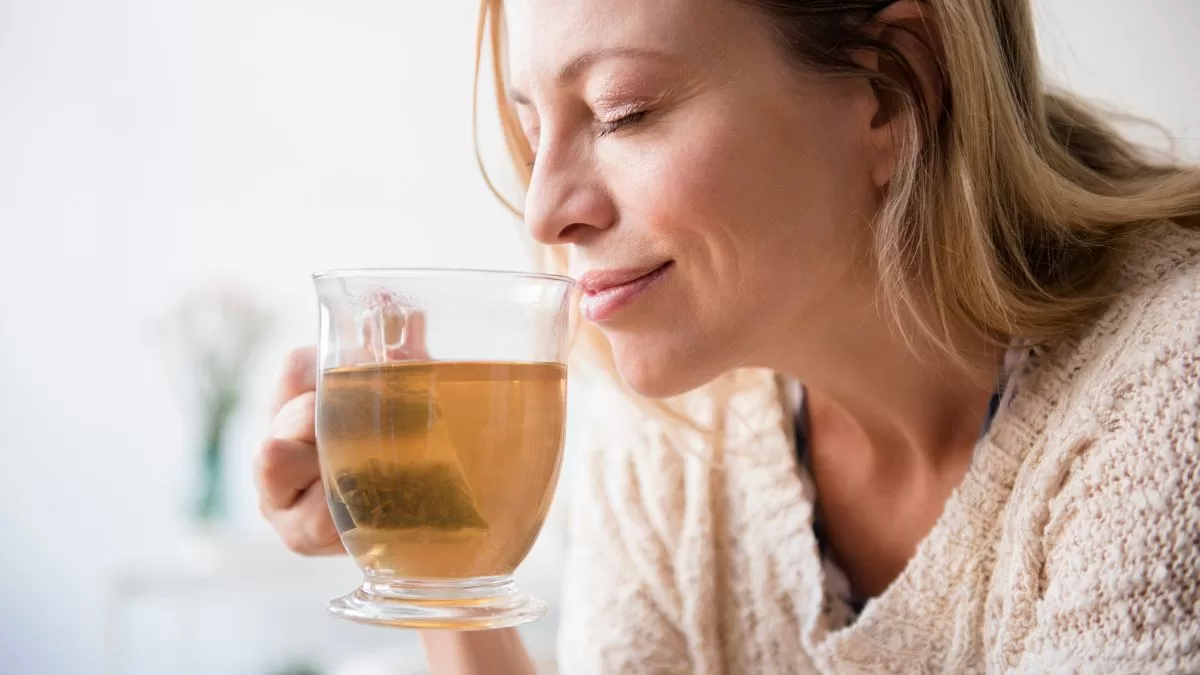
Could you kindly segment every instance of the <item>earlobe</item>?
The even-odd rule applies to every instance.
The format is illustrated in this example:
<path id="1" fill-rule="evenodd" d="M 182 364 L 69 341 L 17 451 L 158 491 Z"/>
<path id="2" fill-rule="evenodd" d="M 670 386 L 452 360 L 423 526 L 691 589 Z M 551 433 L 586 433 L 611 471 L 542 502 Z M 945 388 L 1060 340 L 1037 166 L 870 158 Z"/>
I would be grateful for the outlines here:
<path id="1" fill-rule="evenodd" d="M 895 166 L 897 151 L 896 140 L 893 136 L 894 124 L 884 124 L 882 125 L 873 125 L 870 131 L 869 142 L 872 161 L 870 167 L 872 183 L 879 189 L 885 188 L 891 181 Z"/>

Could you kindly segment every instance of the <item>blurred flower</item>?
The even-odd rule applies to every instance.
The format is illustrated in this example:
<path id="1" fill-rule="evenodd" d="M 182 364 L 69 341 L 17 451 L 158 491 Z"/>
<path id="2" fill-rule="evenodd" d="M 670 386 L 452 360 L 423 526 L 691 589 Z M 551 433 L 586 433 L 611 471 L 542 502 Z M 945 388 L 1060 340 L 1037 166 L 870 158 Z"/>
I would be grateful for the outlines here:
<path id="1" fill-rule="evenodd" d="M 197 414 L 201 432 L 202 458 L 201 482 L 193 512 L 198 519 L 205 522 L 219 519 L 224 514 L 224 496 L 222 475 L 225 431 L 240 401 L 246 372 L 266 339 L 273 317 L 247 290 L 231 287 L 196 289 L 186 294 L 160 322 L 157 333 L 175 363 L 172 373 L 180 377 L 185 395 Z"/>
<path id="2" fill-rule="evenodd" d="M 265 307 L 256 302 L 250 292 L 232 287 L 198 289 L 185 295 L 161 322 L 160 336 L 175 359 L 183 377 L 188 381 L 185 385 L 191 394 L 199 396 L 201 402 L 215 402 L 227 393 L 240 391 L 242 380 L 249 365 L 266 339 L 272 319 Z"/>

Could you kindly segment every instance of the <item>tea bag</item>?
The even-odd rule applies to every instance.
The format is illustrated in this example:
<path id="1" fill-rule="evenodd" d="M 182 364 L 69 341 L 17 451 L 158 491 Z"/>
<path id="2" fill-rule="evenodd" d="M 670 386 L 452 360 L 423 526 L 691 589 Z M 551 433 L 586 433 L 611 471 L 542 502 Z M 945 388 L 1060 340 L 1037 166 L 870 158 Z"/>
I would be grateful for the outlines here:
<path id="1" fill-rule="evenodd" d="M 365 527 L 400 535 L 406 529 L 421 540 L 455 538 L 489 530 L 463 471 L 439 403 L 436 366 L 426 361 L 423 314 L 407 309 L 389 294 L 379 293 L 362 318 L 362 344 L 379 368 L 360 369 L 361 377 L 326 382 L 340 391 L 328 391 L 322 402 L 322 423 L 329 437 L 353 446 L 353 463 L 339 463 L 331 477 L 329 494 L 337 500 L 332 509 L 340 530 Z"/>

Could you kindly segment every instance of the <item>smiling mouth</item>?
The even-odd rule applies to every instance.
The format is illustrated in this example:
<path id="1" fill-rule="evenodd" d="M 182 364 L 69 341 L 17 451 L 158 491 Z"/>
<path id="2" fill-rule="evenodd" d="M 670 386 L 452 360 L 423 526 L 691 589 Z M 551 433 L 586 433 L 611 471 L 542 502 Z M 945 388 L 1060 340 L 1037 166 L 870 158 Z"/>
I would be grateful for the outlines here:
<path id="1" fill-rule="evenodd" d="M 659 281 L 674 265 L 674 260 L 669 260 L 647 271 L 622 271 L 591 273 L 585 274 L 580 280 L 583 293 L 580 303 L 580 311 L 587 320 L 598 323 L 608 320 L 641 296 Z"/>

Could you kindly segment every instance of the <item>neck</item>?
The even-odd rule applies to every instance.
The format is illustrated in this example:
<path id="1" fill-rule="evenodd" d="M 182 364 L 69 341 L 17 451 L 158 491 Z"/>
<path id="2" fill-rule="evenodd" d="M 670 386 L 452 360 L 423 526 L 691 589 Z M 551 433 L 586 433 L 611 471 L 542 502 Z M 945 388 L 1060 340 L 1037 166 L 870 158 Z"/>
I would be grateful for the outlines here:
<path id="1" fill-rule="evenodd" d="M 866 460 L 868 464 L 897 476 L 913 471 L 938 471 L 945 466 L 961 465 L 961 459 L 972 450 L 986 417 L 989 400 L 994 391 L 1004 351 L 980 339 L 971 340 L 964 329 L 956 338 L 967 363 L 957 365 L 936 346 L 915 336 L 907 342 L 895 329 L 880 321 L 873 327 L 859 322 L 860 330 L 819 341 L 822 349 L 800 349 L 780 355 L 770 367 L 805 384 L 811 422 L 826 439 L 832 438 L 848 454 Z"/>

